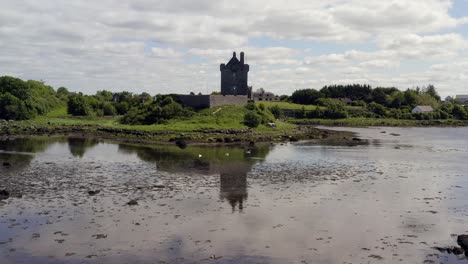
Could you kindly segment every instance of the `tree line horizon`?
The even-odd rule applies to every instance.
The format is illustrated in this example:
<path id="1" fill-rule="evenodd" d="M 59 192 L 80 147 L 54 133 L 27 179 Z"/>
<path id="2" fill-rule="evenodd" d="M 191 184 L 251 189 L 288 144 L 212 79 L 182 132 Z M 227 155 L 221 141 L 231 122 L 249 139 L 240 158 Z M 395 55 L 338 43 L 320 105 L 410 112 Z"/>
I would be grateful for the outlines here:
<path id="1" fill-rule="evenodd" d="M 21 120 L 28 120 L 47 113 L 59 107 L 67 107 L 67 114 L 74 116 L 122 116 L 119 121 L 124 124 L 158 124 L 174 118 L 189 118 L 198 110 L 185 107 L 178 103 L 174 94 L 158 94 L 153 96 L 145 92 L 139 94 L 126 91 L 114 92 L 103 90 L 98 91 L 93 95 L 71 92 L 65 87 L 54 88 L 39 81 L 30 80 L 26 81 L 10 76 L 1 76 L 0 81 L 0 119 Z M 349 85 L 328 85 L 319 90 L 313 89 L 300 89 L 295 91 L 290 95 L 282 95 L 281 100 L 288 102 L 303 105 L 317 105 L 314 111 L 307 112 L 303 109 L 296 111 L 295 118 L 337 118 L 356 117 L 379 118 L 414 119 L 468 119 L 468 106 L 462 106 L 456 99 L 449 102 L 443 102 L 434 85 L 430 85 L 423 87 L 409 88 L 403 91 L 393 87 L 375 87 L 365 84 L 351 84 Z M 417 115 L 412 114 L 411 109 L 418 105 L 430 105 L 436 110 L 432 113 Z M 276 105 L 265 109 L 277 118 L 282 116 L 282 109 Z M 334 100 L 337 98 L 350 98 L 354 109 Z"/>

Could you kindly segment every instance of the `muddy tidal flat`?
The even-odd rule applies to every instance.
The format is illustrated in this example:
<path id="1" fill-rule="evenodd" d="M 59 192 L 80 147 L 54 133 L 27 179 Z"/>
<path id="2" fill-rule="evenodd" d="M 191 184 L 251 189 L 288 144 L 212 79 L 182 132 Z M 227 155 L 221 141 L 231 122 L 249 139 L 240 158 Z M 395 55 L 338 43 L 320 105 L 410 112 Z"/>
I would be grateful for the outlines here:
<path id="1" fill-rule="evenodd" d="M 0 263 L 270 263 L 468 263 L 464 251 L 457 243 L 458 235 L 468 234 L 468 128 L 376 128 L 334 128 L 357 133 L 352 140 L 308 141 L 251 147 L 235 147 L 189 146 L 183 150 L 175 146 L 141 145 L 126 144 L 88 138 L 64 137 L 29 137 L 0 141 Z"/>

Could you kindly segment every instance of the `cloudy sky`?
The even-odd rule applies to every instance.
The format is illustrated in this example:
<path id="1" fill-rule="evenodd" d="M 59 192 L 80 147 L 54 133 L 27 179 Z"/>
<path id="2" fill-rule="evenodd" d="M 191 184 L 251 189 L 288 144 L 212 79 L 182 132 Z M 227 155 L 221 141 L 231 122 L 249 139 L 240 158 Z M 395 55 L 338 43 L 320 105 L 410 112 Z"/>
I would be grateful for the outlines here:
<path id="1" fill-rule="evenodd" d="M 43 80 L 54 87 L 65 86 L 71 90 L 89 93 L 104 89 L 115 91 L 126 90 L 134 92 L 165 93 L 209 92 L 219 90 L 219 64 L 227 62 L 235 51 L 245 51 L 247 61 L 250 65 L 250 84 L 256 89 L 261 87 L 279 94 L 289 94 L 300 88 L 319 88 L 328 84 L 358 83 L 376 86 L 395 86 L 401 89 L 430 84 L 436 85 L 442 95 L 468 93 L 468 0 L 327 0 L 122 0 L 0 0 L 0 75 L 10 75 L 25 79 Z"/>

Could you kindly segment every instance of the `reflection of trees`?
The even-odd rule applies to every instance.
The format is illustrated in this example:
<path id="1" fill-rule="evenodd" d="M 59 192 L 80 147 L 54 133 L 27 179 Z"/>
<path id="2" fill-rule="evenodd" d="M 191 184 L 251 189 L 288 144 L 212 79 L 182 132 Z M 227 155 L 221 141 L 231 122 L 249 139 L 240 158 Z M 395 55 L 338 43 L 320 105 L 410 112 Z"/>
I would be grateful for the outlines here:
<path id="1" fill-rule="evenodd" d="M 47 148 L 51 141 L 48 137 L 34 137 L 32 138 L 22 138 L 8 139 L 0 141 L 0 150 L 5 153 L 0 153 L 0 170 L 6 169 L 5 170 L 9 172 L 13 172 L 23 168 L 27 166 L 31 163 L 35 156 L 32 153 L 44 152 Z M 3 163 L 11 164 L 11 166 L 4 168 Z"/>
<path id="2" fill-rule="evenodd" d="M 74 157 L 83 157 L 87 149 L 91 148 L 98 144 L 100 142 L 99 141 L 95 139 L 83 138 L 68 138 L 68 144 L 70 152 Z"/>
<path id="3" fill-rule="evenodd" d="M 142 147 L 120 144 L 119 151 L 127 153 L 136 153 L 140 159 L 150 162 L 155 162 L 159 170 L 174 173 L 201 174 L 220 174 L 220 199 L 227 200 L 232 207 L 233 213 L 237 208 L 241 212 L 244 207 L 244 202 L 247 198 L 247 174 L 258 161 L 264 159 L 270 150 L 269 146 L 246 149 L 238 147 L 219 147 L 197 146 L 190 146 L 183 150 L 173 146 Z"/>
<path id="4" fill-rule="evenodd" d="M 51 142 L 50 138 L 42 137 L 34 137 L 32 138 L 23 138 L 7 139 L 0 142 L 0 150 L 7 151 L 21 152 L 36 153 L 45 151 L 48 146 Z"/>

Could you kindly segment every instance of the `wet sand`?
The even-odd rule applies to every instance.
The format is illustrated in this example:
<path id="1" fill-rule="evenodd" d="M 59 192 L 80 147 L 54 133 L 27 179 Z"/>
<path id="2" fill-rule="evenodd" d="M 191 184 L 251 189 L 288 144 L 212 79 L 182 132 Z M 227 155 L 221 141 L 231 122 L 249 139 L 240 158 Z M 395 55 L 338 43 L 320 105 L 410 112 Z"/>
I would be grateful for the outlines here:
<path id="1" fill-rule="evenodd" d="M 456 246 L 456 235 L 468 233 L 467 191 L 468 128 L 382 128 L 360 129 L 345 128 L 358 133 L 360 140 L 344 141 L 301 142 L 258 147 L 224 147 L 190 146 L 184 150 L 171 146 L 141 146 L 112 143 L 100 140 L 68 138 L 55 139 L 39 138 L 19 139 L 0 144 L 0 190 L 8 190 L 11 197 L 0 201 L 0 263 L 388 263 L 466 263 L 465 256 L 439 252 L 433 248 Z"/>

